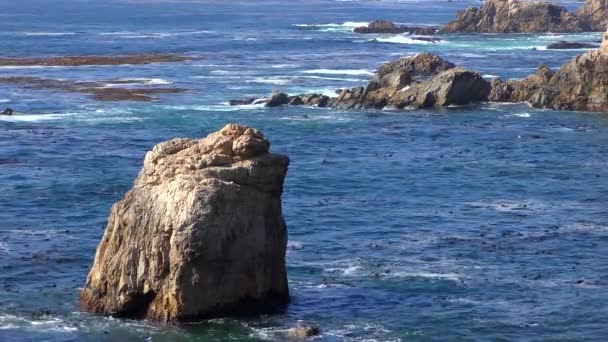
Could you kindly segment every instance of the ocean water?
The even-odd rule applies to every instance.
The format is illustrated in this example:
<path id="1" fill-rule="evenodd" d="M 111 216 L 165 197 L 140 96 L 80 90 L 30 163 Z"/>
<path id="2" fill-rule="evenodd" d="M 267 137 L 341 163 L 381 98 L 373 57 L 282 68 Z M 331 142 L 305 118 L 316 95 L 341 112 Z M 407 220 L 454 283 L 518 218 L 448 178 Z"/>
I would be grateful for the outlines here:
<path id="1" fill-rule="evenodd" d="M 85 94 L 23 89 L 0 84 L 0 106 L 12 106 L 19 115 L 0 119 L 0 341 L 219 341 L 282 340 L 282 331 L 299 323 L 319 325 L 319 341 L 603 340 L 608 334 L 608 115 L 536 110 L 523 104 L 501 105 L 491 104 L 417 111 L 337 110 L 301 107 L 265 108 L 255 106 L 227 107 L 228 99 L 264 96 L 276 88 L 292 93 L 313 91 L 331 94 L 335 88 L 363 85 L 380 63 L 422 51 L 432 51 L 461 66 L 506 79 L 525 76 L 543 62 L 555 68 L 582 51 L 544 51 L 546 44 L 561 40 L 599 40 L 603 34 L 475 35 L 446 35 L 438 45 L 414 41 L 406 35 L 363 36 L 352 33 L 352 27 L 380 18 L 417 25 L 439 25 L 452 19 L 456 11 L 479 2 L 330 0 L 293 1 L 79 0 L 1 0 L 0 41 L 3 56 L 18 57 L 156 52 L 184 54 L 201 58 L 194 61 L 131 66 L 39 67 L 0 67 L 1 76 L 35 76 L 69 80 L 148 79 L 150 83 L 188 88 L 186 93 L 161 95 L 159 102 L 97 102 Z M 287 260 L 292 301 L 287 313 L 246 320 L 220 319 L 197 324 L 174 326 L 97 316 L 81 312 L 77 301 L 112 206 L 130 187 L 142 165 L 143 156 L 154 144 L 175 137 L 201 137 L 231 122 L 247 124 L 265 131 L 274 151 L 287 154 L 292 161 L 285 187 L 284 213 L 290 233 Z"/>

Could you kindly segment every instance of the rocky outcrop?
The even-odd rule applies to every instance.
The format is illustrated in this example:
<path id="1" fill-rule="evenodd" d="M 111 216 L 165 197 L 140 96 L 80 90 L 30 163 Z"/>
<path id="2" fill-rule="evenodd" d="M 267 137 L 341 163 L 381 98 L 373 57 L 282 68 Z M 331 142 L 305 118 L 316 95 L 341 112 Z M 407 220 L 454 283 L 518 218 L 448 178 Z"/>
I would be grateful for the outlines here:
<path id="1" fill-rule="evenodd" d="M 372 80 L 364 87 L 337 90 L 337 97 L 331 97 L 319 94 L 303 94 L 289 97 L 288 105 L 305 105 L 321 107 L 329 107 L 341 109 L 366 108 L 377 108 L 392 107 L 397 108 L 426 107 L 460 105 L 487 100 L 491 88 L 490 83 L 484 80 L 478 73 L 457 68 L 451 63 L 434 54 L 426 53 L 421 53 L 381 65 Z M 239 103 L 233 99 L 230 103 Z"/>
<path id="2" fill-rule="evenodd" d="M 593 49 L 599 47 L 599 46 L 600 45 L 591 43 L 573 42 L 562 41 L 554 43 L 548 45 L 546 49 Z"/>
<path id="3" fill-rule="evenodd" d="M 432 35 L 436 33 L 438 29 L 433 27 L 420 27 L 400 26 L 396 25 L 392 22 L 383 20 L 379 20 L 371 23 L 366 26 L 362 26 L 354 28 L 353 31 L 357 33 L 368 34 L 396 34 L 409 33 L 419 35 Z"/>
<path id="4" fill-rule="evenodd" d="M 97 250 L 94 263 L 81 294 L 82 303 L 89 311 L 125 317 L 138 317 L 167 321 L 189 321 L 207 317 L 262 313 L 282 309 L 289 299 L 285 263 L 287 233 L 281 210 L 281 195 L 288 164 L 288 157 L 269 153 L 270 144 L 260 132 L 252 128 L 231 124 L 203 139 L 176 139 L 158 144 L 146 155 L 143 168 L 130 191 L 112 207 L 107 227 Z"/>
<path id="5" fill-rule="evenodd" d="M 557 72 L 553 73 L 545 67 L 540 69 L 538 73 L 520 81 L 510 81 L 506 83 L 499 81 L 494 82 L 490 100 L 498 102 L 516 102 L 525 101 L 534 107 L 565 110 L 608 112 L 608 62 L 608 32 L 599 49 L 581 55 L 564 64 Z"/>
<path id="6" fill-rule="evenodd" d="M 454 68 L 441 73 L 427 81 L 417 83 L 398 91 L 388 98 L 387 106 L 398 108 L 413 107 L 417 108 L 440 107 L 454 105 L 463 105 L 487 100 L 491 89 L 490 83 L 483 79 L 480 74 L 460 68 Z"/>
<path id="7" fill-rule="evenodd" d="M 577 13 L 579 17 L 591 30 L 596 31 L 603 31 L 607 29 L 608 23 L 608 0 L 587 0 L 585 4 Z"/>
<path id="8" fill-rule="evenodd" d="M 443 27 L 441 31 L 444 33 L 463 32 L 496 33 L 557 32 L 580 32 L 589 30 L 588 26 L 574 14 L 563 7 L 545 2 L 534 2 L 515 0 L 485 0 L 480 8 L 470 7 L 463 11 L 458 12 L 456 19 Z"/>

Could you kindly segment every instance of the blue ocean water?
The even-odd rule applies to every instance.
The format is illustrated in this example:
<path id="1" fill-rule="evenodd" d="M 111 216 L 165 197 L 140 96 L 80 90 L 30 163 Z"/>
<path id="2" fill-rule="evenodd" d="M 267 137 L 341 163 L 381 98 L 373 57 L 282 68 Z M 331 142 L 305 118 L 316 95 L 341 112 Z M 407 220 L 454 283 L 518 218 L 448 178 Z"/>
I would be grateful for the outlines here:
<path id="1" fill-rule="evenodd" d="M 603 340 L 608 333 L 608 213 L 608 115 L 535 110 L 523 105 L 482 105 L 419 111 L 338 110 L 300 107 L 271 108 L 226 106 L 228 99 L 263 96 L 274 90 L 332 93 L 335 88 L 363 85 L 380 63 L 422 51 L 435 52 L 457 64 L 490 76 L 519 77 L 532 73 L 541 62 L 555 68 L 582 51 L 549 51 L 542 47 L 559 40 L 599 40 L 603 34 L 477 35 L 446 35 L 438 45 L 413 41 L 407 36 L 362 36 L 351 32 L 353 27 L 379 18 L 419 25 L 439 25 L 450 20 L 457 11 L 478 1 L 309 1 L 51 0 L 0 1 L 0 44 L 3 56 L 18 57 L 159 52 L 184 54 L 201 58 L 188 62 L 127 66 L 45 67 L 0 67 L 1 76 L 30 76 L 83 81 L 134 78 L 190 89 L 187 93 L 162 95 L 157 103 L 99 102 L 84 94 L 22 89 L 6 84 L 0 85 L 0 106 L 14 107 L 20 115 L 0 118 L 0 341 L 145 341 L 281 340 L 281 331 L 301 322 L 320 326 L 322 341 Z M 284 192 L 284 211 L 289 231 L 288 268 L 292 302 L 286 314 L 243 320 L 221 319 L 183 327 L 97 316 L 81 312 L 77 300 L 112 205 L 128 190 L 141 167 L 144 153 L 158 142 L 175 137 L 202 137 L 231 121 L 251 125 L 266 133 L 274 151 L 289 155 L 292 161 Z"/>

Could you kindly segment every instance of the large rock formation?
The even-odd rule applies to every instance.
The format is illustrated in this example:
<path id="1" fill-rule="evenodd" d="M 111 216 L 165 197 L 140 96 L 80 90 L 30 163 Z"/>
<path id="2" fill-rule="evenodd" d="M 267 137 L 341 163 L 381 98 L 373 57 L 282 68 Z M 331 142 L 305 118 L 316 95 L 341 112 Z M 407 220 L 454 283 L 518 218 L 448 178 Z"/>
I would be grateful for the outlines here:
<path id="1" fill-rule="evenodd" d="M 591 30 L 598 31 L 603 31 L 607 29 L 608 23 L 608 0 L 587 0 L 584 6 L 578 11 L 578 15 L 581 19 Z"/>
<path id="2" fill-rule="evenodd" d="M 579 32 L 589 30 L 588 26 L 574 14 L 563 7 L 544 2 L 532 2 L 516 0 L 485 0 L 480 8 L 470 7 L 463 11 L 458 12 L 456 19 L 443 27 L 441 31 L 445 33 L 459 32 L 504 33 L 549 32 Z"/>
<path id="3" fill-rule="evenodd" d="M 337 91 L 337 98 L 319 94 L 304 94 L 289 97 L 288 105 L 304 105 L 344 109 L 361 108 L 383 108 L 387 106 L 396 108 L 427 107 L 458 105 L 487 100 L 491 88 L 490 83 L 484 80 L 478 73 L 461 69 L 455 69 L 455 65 L 433 54 L 427 53 L 421 53 L 381 65 L 373 78 L 366 86 L 349 89 L 341 89 Z M 267 102 L 278 93 L 274 93 L 271 97 L 261 100 Z M 237 100 L 231 100 L 230 103 L 241 103 Z"/>
<path id="4" fill-rule="evenodd" d="M 526 101 L 535 107 L 542 108 L 608 112 L 608 33 L 599 49 L 576 57 L 562 66 L 557 72 L 553 73 L 547 69 L 525 79 L 521 81 L 512 81 L 506 83 L 495 80 L 490 100 L 498 102 L 513 102 Z"/>
<path id="5" fill-rule="evenodd" d="M 281 195 L 288 164 L 288 157 L 269 153 L 269 143 L 259 131 L 247 127 L 231 124 L 203 139 L 176 139 L 158 144 L 145 157 L 144 166 L 133 187 L 112 209 L 106 230 L 97 250 L 94 263 L 80 298 L 89 311 L 119 316 L 138 317 L 167 321 L 186 321 L 215 316 L 262 313 L 282 308 L 289 301 L 285 262 L 287 232 L 281 210 Z"/>
<path id="6" fill-rule="evenodd" d="M 437 28 L 431 27 L 420 27 L 400 26 L 396 25 L 392 22 L 383 20 L 379 20 L 371 23 L 366 26 L 362 26 L 354 28 L 353 31 L 357 33 L 370 34 L 397 34 L 408 33 L 422 35 L 431 35 L 436 34 Z"/>

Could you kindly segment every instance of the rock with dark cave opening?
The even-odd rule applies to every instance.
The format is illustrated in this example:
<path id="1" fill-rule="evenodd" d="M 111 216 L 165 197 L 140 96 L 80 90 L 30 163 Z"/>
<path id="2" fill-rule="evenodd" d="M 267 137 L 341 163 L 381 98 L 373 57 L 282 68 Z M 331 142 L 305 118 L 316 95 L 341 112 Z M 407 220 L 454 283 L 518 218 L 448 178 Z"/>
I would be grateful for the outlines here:
<path id="1" fill-rule="evenodd" d="M 234 124 L 230 124 L 203 139 L 175 139 L 158 144 L 146 155 L 143 168 L 130 191 L 112 207 L 106 230 L 97 250 L 94 262 L 81 295 L 82 304 L 89 311 L 110 315 L 166 321 L 191 321 L 210 317 L 252 315 L 283 310 L 289 299 L 285 260 L 287 233 L 281 209 L 281 195 L 289 161 L 287 157 L 269 152 L 270 143 L 259 130 Z"/>

